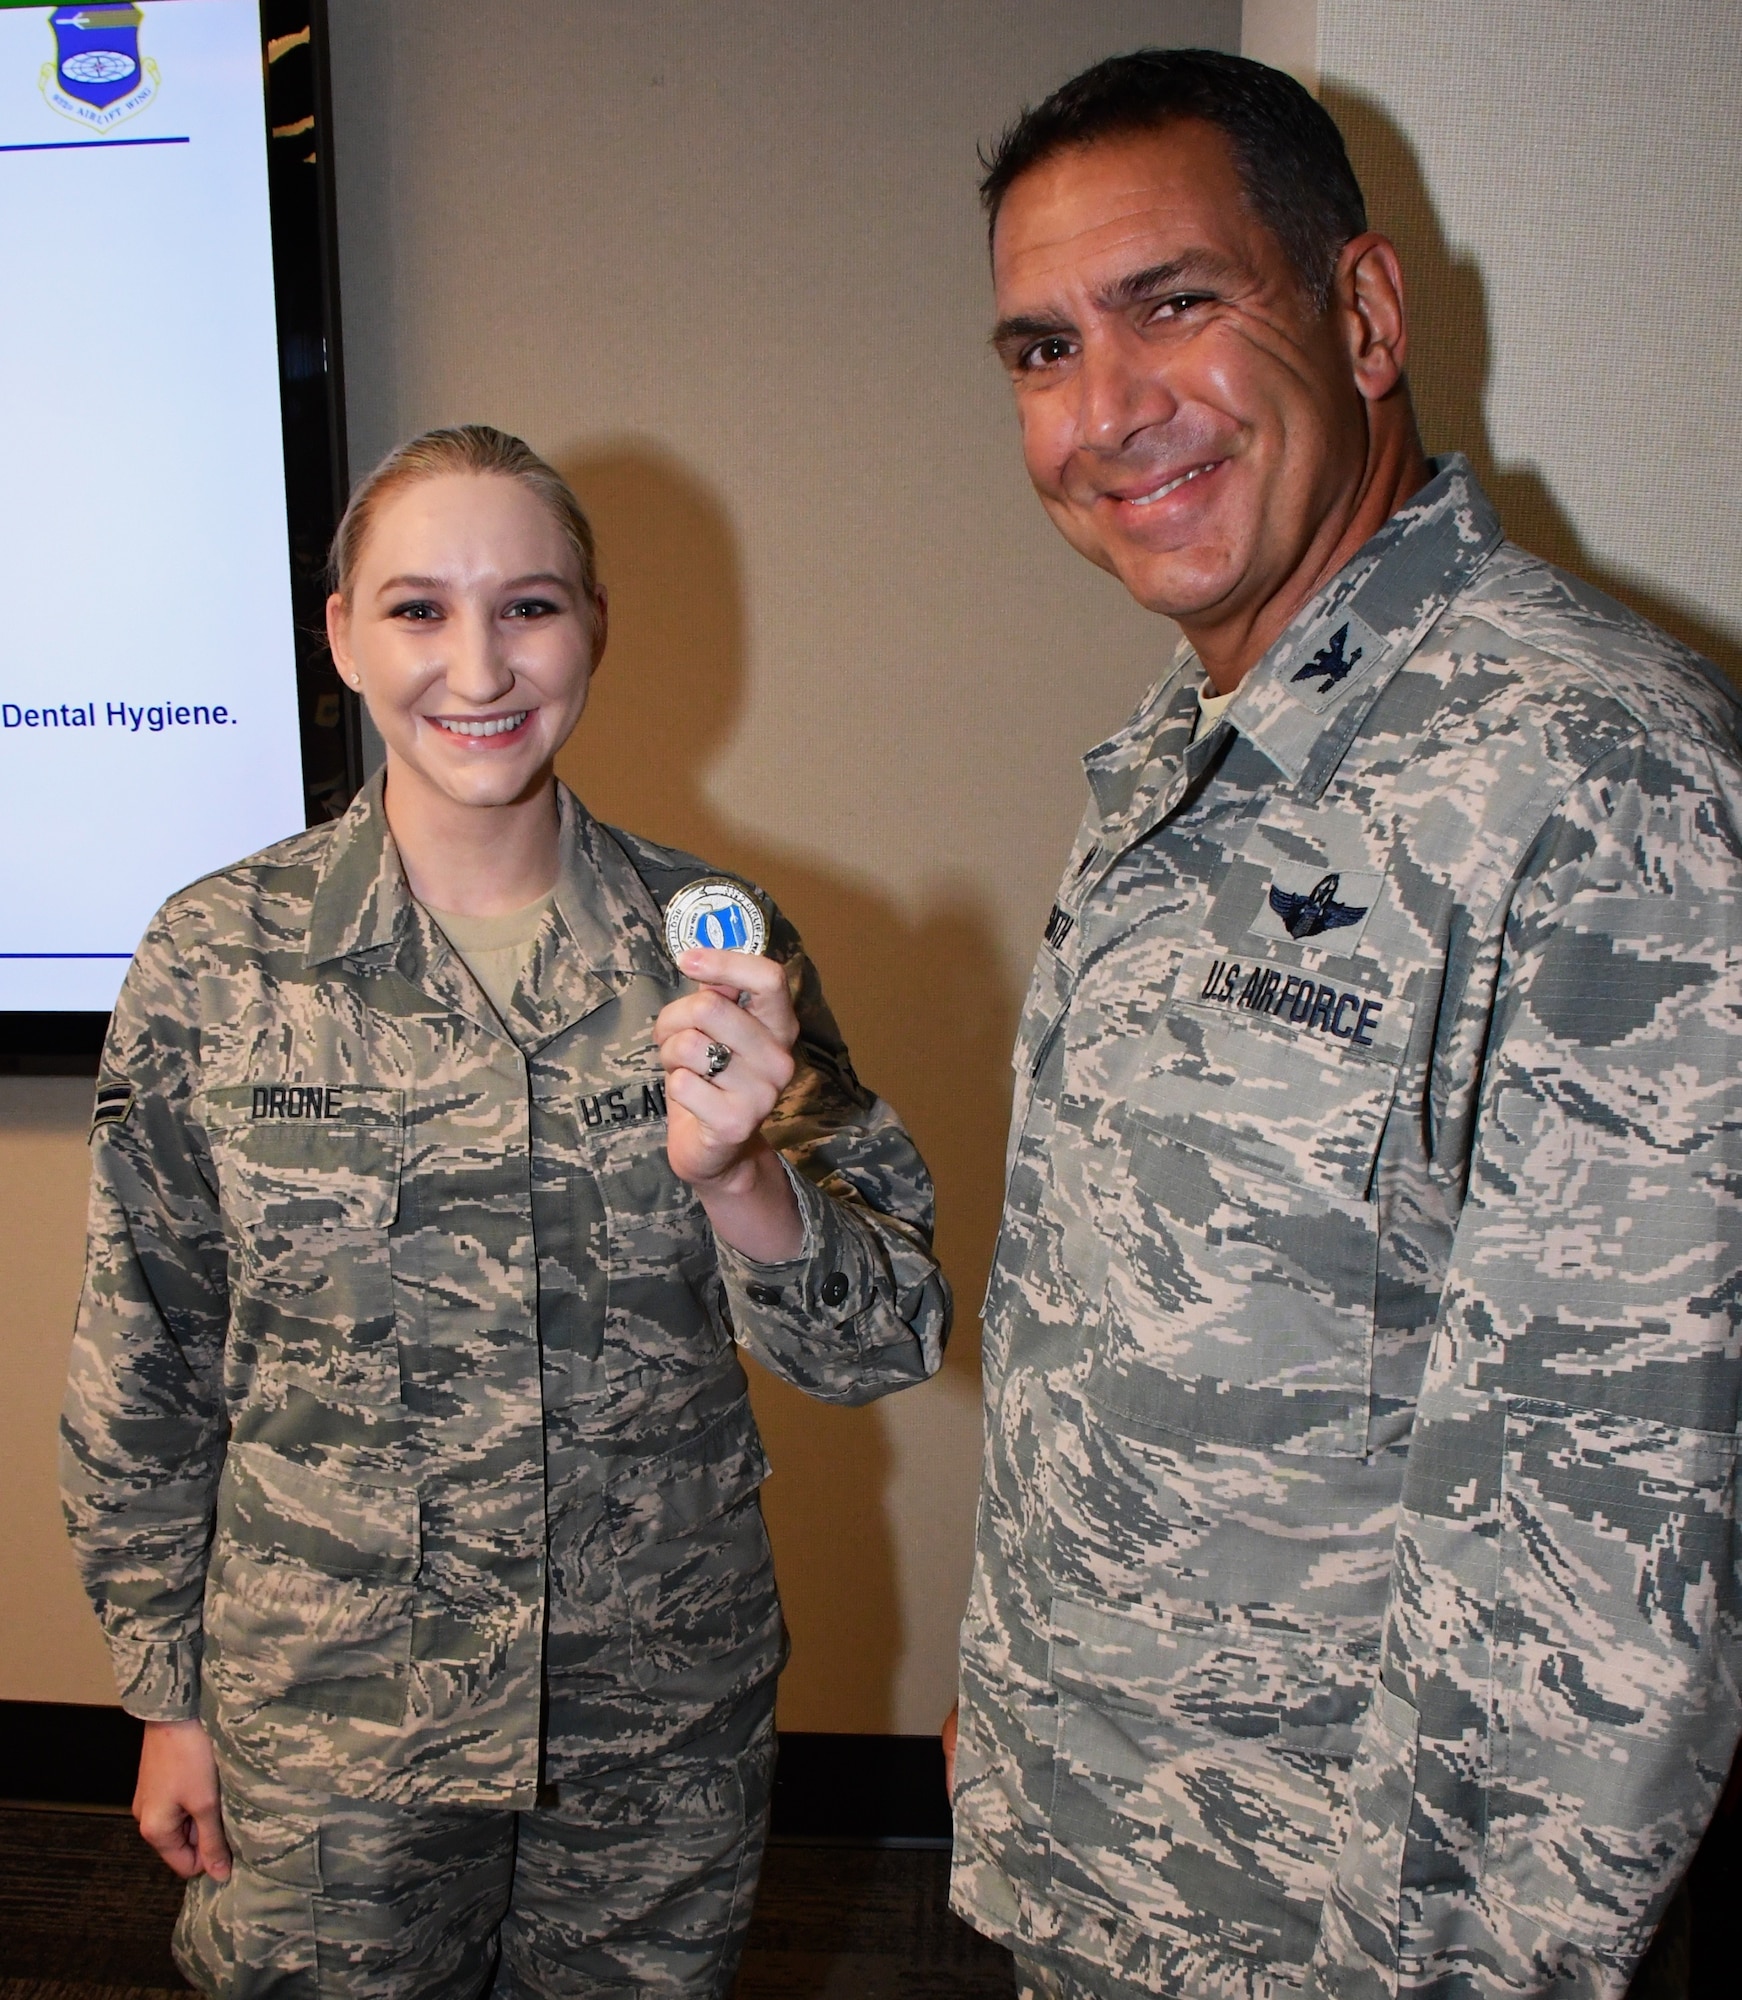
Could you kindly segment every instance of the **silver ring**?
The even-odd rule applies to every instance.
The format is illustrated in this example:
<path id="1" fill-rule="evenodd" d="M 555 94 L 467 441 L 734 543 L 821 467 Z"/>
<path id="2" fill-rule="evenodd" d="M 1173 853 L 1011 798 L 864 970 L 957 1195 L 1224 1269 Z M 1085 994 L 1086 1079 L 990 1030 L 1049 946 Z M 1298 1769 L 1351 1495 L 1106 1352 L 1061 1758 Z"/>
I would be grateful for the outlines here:
<path id="1" fill-rule="evenodd" d="M 708 1079 L 716 1078 L 726 1069 L 732 1058 L 732 1050 L 722 1042 L 711 1041 L 706 1052 L 707 1065 L 705 1074 Z"/>

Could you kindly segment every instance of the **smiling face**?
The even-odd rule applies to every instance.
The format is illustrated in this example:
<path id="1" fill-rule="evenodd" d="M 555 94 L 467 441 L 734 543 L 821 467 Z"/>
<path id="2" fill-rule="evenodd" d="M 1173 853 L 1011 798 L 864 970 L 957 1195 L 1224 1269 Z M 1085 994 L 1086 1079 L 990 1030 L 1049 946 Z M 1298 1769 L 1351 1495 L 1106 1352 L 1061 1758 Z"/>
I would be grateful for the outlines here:
<path id="1" fill-rule="evenodd" d="M 347 601 L 336 594 L 328 603 L 329 638 L 340 672 L 361 692 L 387 750 L 389 795 L 415 793 L 425 805 L 486 808 L 516 805 L 550 785 L 553 760 L 584 709 L 594 664 L 602 647 L 604 604 L 585 595 L 575 551 L 548 507 L 522 479 L 499 474 L 454 473 L 422 478 L 388 491 L 374 507 Z"/>
<path id="2" fill-rule="evenodd" d="M 1176 618 L 1194 640 L 1219 630 L 1276 629 L 1322 578 L 1368 464 L 1370 383 L 1359 383 L 1360 312 L 1347 312 L 1349 251 L 1339 272 L 1339 295 L 1321 311 L 1302 287 L 1277 237 L 1251 212 L 1225 135 L 1205 122 L 1184 119 L 1154 132 L 1099 141 L 1049 156 L 1010 185 L 999 212 L 992 246 L 998 322 L 993 342 L 1013 381 L 1028 472 L 1050 516 L 1075 549 L 1117 576 L 1143 606 Z"/>

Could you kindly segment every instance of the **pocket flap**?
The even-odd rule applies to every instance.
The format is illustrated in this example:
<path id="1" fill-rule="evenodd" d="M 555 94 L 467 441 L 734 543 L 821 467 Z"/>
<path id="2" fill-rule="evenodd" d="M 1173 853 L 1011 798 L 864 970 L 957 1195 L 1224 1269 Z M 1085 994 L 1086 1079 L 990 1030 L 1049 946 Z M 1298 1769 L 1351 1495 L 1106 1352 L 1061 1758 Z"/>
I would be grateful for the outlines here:
<path id="1" fill-rule="evenodd" d="M 1314 1045 L 1256 1029 L 1175 1013 L 1163 1022 L 1157 1044 L 1158 1059 L 1133 1085 L 1128 1117 L 1149 1132 L 1265 1177 L 1361 1200 L 1369 1191 L 1381 1140 L 1398 1086 L 1395 1063 L 1358 1058 L 1332 1045 Z"/>
<path id="2" fill-rule="evenodd" d="M 231 1543 L 257 1557 L 287 1558 L 335 1575 L 409 1581 L 418 1572 L 421 1554 L 419 1495 L 413 1489 L 360 1483 L 332 1464 L 314 1465 L 294 1460 L 260 1443 L 232 1443 L 226 1461 L 219 1501 L 219 1529 Z"/>
<path id="3" fill-rule="evenodd" d="M 1223 1635 L 1213 1620 L 1179 1623 L 1134 1617 L 1128 1610 L 1114 1611 L 1060 1595 L 1051 1600 L 1051 1676 L 1060 1685 L 1121 1693 L 1145 1710 L 1153 1707 L 1184 1680 L 1194 1686 L 1205 1652 Z"/>
<path id="4" fill-rule="evenodd" d="M 403 1141 L 403 1092 L 369 1085 L 292 1084 L 224 1086 L 205 1093 L 204 1112 L 224 1204 L 238 1220 L 251 1226 L 385 1229 L 398 1213 Z"/>

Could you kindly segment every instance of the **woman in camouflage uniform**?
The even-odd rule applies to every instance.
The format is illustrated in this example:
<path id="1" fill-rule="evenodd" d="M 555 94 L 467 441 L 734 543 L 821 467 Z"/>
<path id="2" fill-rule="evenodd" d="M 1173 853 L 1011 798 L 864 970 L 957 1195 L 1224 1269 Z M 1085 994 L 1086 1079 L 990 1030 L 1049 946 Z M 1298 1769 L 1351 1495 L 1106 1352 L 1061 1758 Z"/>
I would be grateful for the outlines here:
<path id="1" fill-rule="evenodd" d="M 667 949 L 665 909 L 704 864 L 596 823 L 552 774 L 605 642 L 606 610 L 587 522 L 562 479 L 517 440 L 476 427 L 432 433 L 394 452 L 355 493 L 335 543 L 331 646 L 385 741 L 387 763 L 346 814 L 180 892 L 152 923 L 118 1001 L 98 1089 L 90 1253 L 64 1421 L 67 1518 L 128 1709 L 148 1724 L 135 1809 L 145 1836 L 188 1881 L 177 1956 L 210 1994 L 710 1994 L 726 1991 L 748 1919 L 765 1833 L 783 1633 L 756 1490 L 766 1469 L 733 1340 L 817 1396 L 860 1402 L 932 1374 L 948 1327 L 925 1169 L 894 1114 L 860 1085 L 796 934 L 767 904 L 768 955 Z"/>

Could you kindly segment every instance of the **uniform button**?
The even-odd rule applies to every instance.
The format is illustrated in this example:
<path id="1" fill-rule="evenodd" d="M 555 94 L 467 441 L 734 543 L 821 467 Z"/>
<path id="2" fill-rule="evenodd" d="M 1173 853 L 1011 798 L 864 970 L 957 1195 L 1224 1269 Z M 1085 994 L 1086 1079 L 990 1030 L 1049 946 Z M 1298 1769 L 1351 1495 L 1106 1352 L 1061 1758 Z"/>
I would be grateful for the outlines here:
<path id="1" fill-rule="evenodd" d="M 779 1287 L 755 1283 L 746 1286 L 746 1295 L 752 1303 L 761 1306 L 773 1306 L 779 1304 L 782 1295 Z"/>
<path id="2" fill-rule="evenodd" d="M 843 1273 L 836 1271 L 827 1276 L 821 1285 L 821 1296 L 825 1304 L 831 1307 L 838 1307 L 846 1300 L 849 1290 L 848 1280 Z"/>

